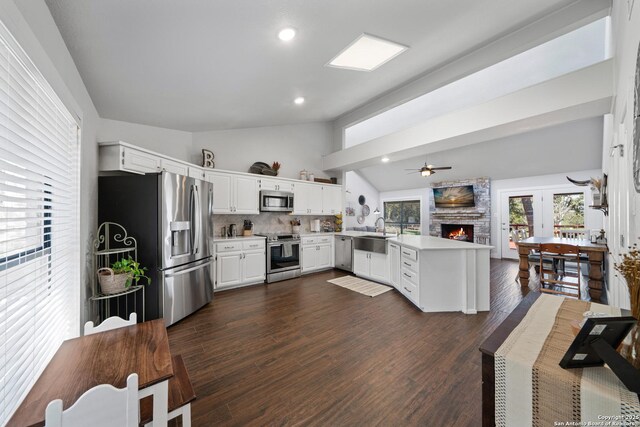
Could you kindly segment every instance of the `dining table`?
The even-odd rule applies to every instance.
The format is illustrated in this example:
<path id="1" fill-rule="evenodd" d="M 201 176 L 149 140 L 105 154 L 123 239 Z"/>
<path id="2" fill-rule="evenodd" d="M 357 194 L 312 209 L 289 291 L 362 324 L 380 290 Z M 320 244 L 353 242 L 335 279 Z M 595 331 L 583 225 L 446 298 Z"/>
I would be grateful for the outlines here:
<path id="1" fill-rule="evenodd" d="M 522 287 L 528 286 L 530 275 L 529 255 L 534 251 L 539 252 L 540 244 L 566 244 L 574 246 L 578 248 L 580 254 L 586 255 L 589 265 L 588 288 L 591 301 L 597 302 L 601 300 L 604 289 L 604 263 L 608 248 L 606 244 L 593 243 L 587 239 L 564 238 L 554 237 L 530 237 L 517 242 L 518 253 L 519 257 L 519 279 Z"/>
<path id="2" fill-rule="evenodd" d="M 100 384 L 109 384 L 117 388 L 125 388 L 128 376 L 132 373 L 138 373 L 139 389 L 139 398 L 153 396 L 153 414 L 154 426 L 166 424 L 168 408 L 168 381 L 174 374 L 166 327 L 162 318 L 129 326 L 67 340 L 62 343 L 46 367 L 7 424 L 8 427 L 44 426 L 46 406 L 52 401 L 60 398 L 63 402 L 63 408 L 67 409 L 72 405 L 88 390 Z"/>

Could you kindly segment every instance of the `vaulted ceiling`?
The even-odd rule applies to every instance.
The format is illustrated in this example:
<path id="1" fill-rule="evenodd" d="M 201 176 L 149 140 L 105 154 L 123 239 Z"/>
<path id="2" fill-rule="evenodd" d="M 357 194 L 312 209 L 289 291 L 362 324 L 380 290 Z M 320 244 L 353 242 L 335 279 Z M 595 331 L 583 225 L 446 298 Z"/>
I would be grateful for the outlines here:
<path id="1" fill-rule="evenodd" d="M 447 62 L 451 61 L 574 1 L 566 0 L 509 1 L 499 0 L 445 2 L 434 0 L 325 0 L 321 1 L 257 0 L 120 0 L 98 1 L 74 0 L 46 0 L 48 5 L 100 115 L 106 118 L 190 131 L 237 128 L 331 120 Z M 328 68 L 323 66 L 361 33 L 368 33 L 408 45 L 409 50 L 371 73 Z M 299 34 L 291 43 L 281 43 L 276 36 L 278 30 L 286 26 L 294 26 Z M 292 101 L 297 95 L 307 98 L 304 106 L 295 106 Z"/>

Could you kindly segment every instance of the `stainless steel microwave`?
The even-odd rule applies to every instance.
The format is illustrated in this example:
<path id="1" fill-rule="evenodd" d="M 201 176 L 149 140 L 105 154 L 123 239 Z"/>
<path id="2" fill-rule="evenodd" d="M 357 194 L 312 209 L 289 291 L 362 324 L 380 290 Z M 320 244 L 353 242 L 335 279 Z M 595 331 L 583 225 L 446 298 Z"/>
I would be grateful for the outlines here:
<path id="1" fill-rule="evenodd" d="M 293 212 L 294 204 L 294 194 L 290 192 L 272 191 L 260 191 L 260 211 L 265 212 Z"/>

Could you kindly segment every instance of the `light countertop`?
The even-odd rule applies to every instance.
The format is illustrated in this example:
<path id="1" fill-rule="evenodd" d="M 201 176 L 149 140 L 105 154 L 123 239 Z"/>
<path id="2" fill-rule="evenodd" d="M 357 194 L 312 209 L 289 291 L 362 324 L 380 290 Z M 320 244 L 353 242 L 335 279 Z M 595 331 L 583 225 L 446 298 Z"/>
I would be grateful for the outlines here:
<path id="1" fill-rule="evenodd" d="M 399 236 L 388 239 L 389 242 L 394 242 L 404 246 L 418 250 L 486 250 L 490 250 L 494 247 L 491 246 L 448 239 L 430 236 L 408 235 L 401 235 Z"/>
<path id="2" fill-rule="evenodd" d="M 215 236 L 213 240 L 215 242 L 229 241 L 238 240 L 246 241 L 253 240 L 262 240 L 266 239 L 265 237 L 261 236 L 251 235 L 253 236 L 243 236 L 229 237 Z"/>

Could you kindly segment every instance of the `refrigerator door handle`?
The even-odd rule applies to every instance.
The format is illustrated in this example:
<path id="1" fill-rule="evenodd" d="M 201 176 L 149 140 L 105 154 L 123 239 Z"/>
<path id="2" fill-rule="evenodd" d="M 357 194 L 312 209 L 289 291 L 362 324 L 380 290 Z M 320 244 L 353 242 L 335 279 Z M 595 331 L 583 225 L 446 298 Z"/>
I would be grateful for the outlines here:
<path id="1" fill-rule="evenodd" d="M 191 185 L 190 189 L 189 202 L 189 211 L 190 233 L 190 241 L 191 253 L 194 254 L 195 238 L 196 234 L 195 233 L 195 217 L 194 219 L 195 213 L 195 186 Z"/>
<path id="2" fill-rule="evenodd" d="M 205 263 L 179 271 L 174 273 L 171 273 L 165 272 L 163 276 L 167 278 L 179 276 L 197 270 L 210 266 L 211 261 L 207 260 Z"/>
<path id="3" fill-rule="evenodd" d="M 202 216 L 200 202 L 200 197 L 198 187 L 197 185 L 194 185 L 195 193 L 194 203 L 195 213 L 194 217 L 195 221 L 193 225 L 195 236 L 194 242 L 194 246 L 193 255 L 198 254 L 200 249 L 201 237 L 200 235 L 201 231 L 201 226 Z"/>

